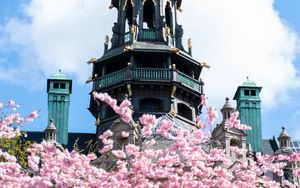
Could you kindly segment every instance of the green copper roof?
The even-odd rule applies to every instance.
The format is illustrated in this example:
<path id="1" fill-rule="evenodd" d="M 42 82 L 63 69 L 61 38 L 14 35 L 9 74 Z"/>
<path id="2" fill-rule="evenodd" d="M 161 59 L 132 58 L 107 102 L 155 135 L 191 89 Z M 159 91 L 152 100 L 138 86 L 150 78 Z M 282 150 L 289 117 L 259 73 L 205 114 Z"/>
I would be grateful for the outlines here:
<path id="1" fill-rule="evenodd" d="M 59 72 L 51 76 L 50 79 L 61 80 L 68 80 L 69 79 L 66 75 L 61 72 L 61 70 L 59 70 Z"/>
<path id="2" fill-rule="evenodd" d="M 254 81 L 249 80 L 249 77 L 247 77 L 247 80 L 243 83 L 243 87 L 244 86 L 250 87 L 248 86 L 252 87 L 256 87 L 256 85 Z"/>

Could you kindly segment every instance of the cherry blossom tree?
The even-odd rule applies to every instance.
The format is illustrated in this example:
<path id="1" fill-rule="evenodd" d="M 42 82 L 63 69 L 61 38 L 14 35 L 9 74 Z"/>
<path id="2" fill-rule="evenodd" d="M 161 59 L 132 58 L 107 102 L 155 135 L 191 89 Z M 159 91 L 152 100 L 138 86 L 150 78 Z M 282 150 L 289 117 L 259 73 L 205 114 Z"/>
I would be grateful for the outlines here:
<path id="1" fill-rule="evenodd" d="M 203 145 L 209 140 L 209 136 L 200 128 L 204 126 L 201 117 L 197 117 L 198 130 L 190 131 L 177 129 L 168 121 L 162 121 L 160 128 L 154 133 L 174 143 L 169 148 L 151 149 L 157 140 L 151 139 L 152 129 L 157 123 L 156 117 L 147 113 L 139 119 L 142 125 L 145 139 L 144 148 L 129 144 L 122 150 L 113 150 L 112 131 L 106 131 L 99 138 L 105 146 L 99 152 L 103 155 L 110 153 L 116 160 L 115 168 L 110 170 L 101 169 L 92 165 L 92 161 L 96 159 L 96 154 L 83 155 L 77 152 L 58 148 L 53 144 L 45 142 L 34 144 L 28 151 L 28 168 L 24 170 L 15 157 L 0 149 L 0 156 L 3 160 L 0 164 L 0 187 L 152 187 L 232 187 L 236 188 L 249 187 L 297 187 L 291 183 L 284 180 L 282 185 L 271 180 L 265 175 L 268 171 L 282 177 L 285 165 L 289 162 L 300 162 L 300 154 L 296 153 L 289 157 L 280 155 L 276 156 L 270 156 L 258 154 L 255 161 L 251 159 L 246 162 L 237 160 L 233 162 L 227 156 L 224 150 L 215 148 L 208 151 L 203 150 Z M 19 134 L 19 130 L 14 124 L 20 124 L 34 120 L 38 116 L 35 111 L 25 118 L 21 118 L 19 115 L 13 114 L 6 117 L 0 122 L 0 138 L 12 138 Z M 124 122 L 128 122 L 132 120 L 129 100 L 125 100 L 118 106 L 116 100 L 111 98 L 108 94 L 93 93 L 94 99 L 100 102 L 105 102 L 121 117 Z M 230 126 L 247 131 L 249 126 L 239 124 L 236 113 L 230 121 Z M 216 113 L 212 107 L 207 107 L 208 124 L 212 124 L 216 117 Z M 237 153 L 246 152 L 232 146 L 231 151 Z M 17 108 L 16 104 L 10 103 L 7 108 Z M 295 171 L 294 175 L 299 177 L 300 171 Z M 4 104 L 0 103 L 0 108 L 5 108 Z M 128 135 L 124 131 L 123 136 Z"/>

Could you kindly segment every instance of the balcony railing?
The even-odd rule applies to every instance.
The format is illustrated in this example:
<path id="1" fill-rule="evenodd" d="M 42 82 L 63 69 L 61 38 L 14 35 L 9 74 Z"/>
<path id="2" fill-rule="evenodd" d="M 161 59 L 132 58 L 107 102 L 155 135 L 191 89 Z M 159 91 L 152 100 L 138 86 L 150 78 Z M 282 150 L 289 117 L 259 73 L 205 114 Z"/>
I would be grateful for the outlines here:
<path id="1" fill-rule="evenodd" d="M 161 69 L 143 68 L 133 68 L 133 78 L 135 79 L 139 79 L 156 80 L 171 80 L 171 70 L 169 69 Z"/>
<path id="2" fill-rule="evenodd" d="M 99 89 L 107 86 L 115 84 L 122 81 L 126 78 L 126 73 L 127 69 L 123 69 L 123 70 L 118 71 L 111 74 L 106 75 L 98 79 L 97 80 L 95 83 L 95 89 Z"/>
<path id="3" fill-rule="evenodd" d="M 153 81 L 174 81 L 180 83 L 185 86 L 193 90 L 194 90 L 198 91 L 202 93 L 203 92 L 202 87 L 203 86 L 202 82 L 200 82 L 174 69 L 169 69 L 147 68 L 126 68 L 121 70 L 104 76 L 97 79 L 94 84 L 94 89 L 100 89 L 110 85 L 116 84 L 126 80 L 130 81 L 131 80 Z"/>
<path id="4" fill-rule="evenodd" d="M 198 80 L 193 79 L 190 77 L 178 71 L 177 73 L 177 77 L 176 81 L 181 82 L 182 84 L 187 86 L 188 87 L 192 88 L 192 89 L 200 91 L 201 89 L 201 85 Z"/>
<path id="5" fill-rule="evenodd" d="M 156 30 L 154 29 L 140 29 L 139 32 L 139 39 L 144 40 L 156 40 L 157 38 L 156 34 Z"/>

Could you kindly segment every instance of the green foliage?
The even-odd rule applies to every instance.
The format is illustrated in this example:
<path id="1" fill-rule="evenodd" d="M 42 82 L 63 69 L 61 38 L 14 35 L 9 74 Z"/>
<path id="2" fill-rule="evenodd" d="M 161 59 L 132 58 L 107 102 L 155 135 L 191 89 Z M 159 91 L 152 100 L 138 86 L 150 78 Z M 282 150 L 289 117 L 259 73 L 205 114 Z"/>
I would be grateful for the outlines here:
<path id="1" fill-rule="evenodd" d="M 17 161 L 22 167 L 26 169 L 28 165 L 27 158 L 28 154 L 27 149 L 31 147 L 32 147 L 32 142 L 28 141 L 25 140 L 26 134 L 27 133 L 22 132 L 21 135 L 18 136 L 12 139 L 0 139 L 0 149 L 10 154 L 11 155 L 16 157 Z M 0 162 L 2 162 L 5 160 L 0 157 Z"/>
<path id="2" fill-rule="evenodd" d="M 89 140 L 85 142 L 83 143 L 85 143 L 85 147 L 84 148 L 80 148 L 78 143 L 79 143 L 80 138 L 77 138 L 74 144 L 73 145 L 73 150 L 78 152 L 81 153 L 87 154 L 92 153 L 93 153 L 97 154 L 99 149 L 98 143 L 94 140 Z"/>

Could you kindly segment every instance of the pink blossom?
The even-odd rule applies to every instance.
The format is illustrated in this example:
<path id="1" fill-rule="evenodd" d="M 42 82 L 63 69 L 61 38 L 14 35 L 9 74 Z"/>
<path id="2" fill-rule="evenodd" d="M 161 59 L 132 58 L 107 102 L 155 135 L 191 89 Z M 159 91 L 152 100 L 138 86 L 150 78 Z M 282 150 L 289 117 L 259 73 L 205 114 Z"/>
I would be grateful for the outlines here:
<path id="1" fill-rule="evenodd" d="M 202 106 L 206 106 L 207 104 L 207 98 L 204 94 L 202 95 L 201 96 L 201 104 Z"/>
<path id="2" fill-rule="evenodd" d="M 206 117 L 207 115 L 208 123 L 209 125 L 213 125 L 216 118 L 217 118 L 217 114 L 215 109 L 214 108 L 210 106 L 209 108 L 208 106 Z"/>
<path id="3" fill-rule="evenodd" d="M 143 114 L 143 116 L 139 118 L 140 122 L 144 125 L 143 130 L 144 134 L 143 136 L 147 138 L 151 136 L 152 132 L 151 129 L 157 124 L 157 120 L 155 116 L 153 115 L 147 114 Z"/>
<path id="4" fill-rule="evenodd" d="M 197 115 L 196 118 L 196 126 L 199 128 L 205 128 L 205 124 L 201 121 L 200 115 Z"/>
<path id="5" fill-rule="evenodd" d="M 153 145 L 154 145 L 156 141 L 153 139 L 150 140 L 145 143 L 145 147 L 148 148 L 149 148 Z"/>
<path id="6" fill-rule="evenodd" d="M 28 150 L 29 155 L 27 159 L 30 172 L 23 169 L 14 156 L 0 150 L 0 158 L 4 160 L 0 165 L 0 173 L 1 185 L 5 187 L 118 187 L 149 187 L 153 188 L 166 187 L 257 187 L 259 181 L 262 187 L 281 187 L 279 183 L 270 180 L 265 174 L 269 172 L 282 176 L 283 170 L 288 162 L 299 162 L 300 158 L 300 154 L 295 153 L 290 156 L 273 156 L 257 154 L 256 161 L 250 160 L 244 163 L 240 161 L 233 163 L 227 156 L 224 149 L 213 148 L 208 152 L 203 150 L 202 145 L 211 139 L 202 129 L 190 131 L 178 129 L 169 121 L 162 120 L 159 125 L 155 129 L 161 138 L 168 143 L 164 148 L 158 149 L 152 146 L 156 143 L 156 139 L 148 140 L 144 143 L 145 147 L 142 149 L 138 146 L 131 144 L 126 145 L 124 151 L 118 150 L 113 150 L 112 132 L 108 130 L 98 137 L 105 146 L 99 151 L 103 154 L 110 151 L 112 152 L 102 156 L 107 163 L 111 158 L 105 158 L 112 155 L 118 158 L 113 164 L 112 168 L 105 170 L 91 165 L 91 161 L 96 159 L 96 154 L 83 155 L 75 151 L 70 152 L 65 149 L 59 149 L 53 144 L 48 142 L 36 143 Z M 11 138 L 15 136 L 18 129 L 13 129 L 10 123 L 25 122 L 26 118 L 22 118 L 19 114 L 15 113 L 8 116 L 9 117 L 0 122 L 0 138 Z M 128 113 L 128 102 L 119 105 L 123 107 L 117 107 L 114 100 L 109 97 L 108 94 L 95 93 L 94 97 L 102 101 L 109 103 L 117 113 L 122 115 Z M 156 116 L 146 115 L 140 119 L 144 130 L 150 132 L 157 124 Z M 237 118 L 239 114 L 235 113 L 230 123 L 232 126 L 241 129 L 246 129 L 247 127 L 241 124 Z M 246 151 L 236 147 L 230 147 L 231 151 L 240 154 Z M 289 187 L 296 187 L 292 182 L 283 181 L 283 185 Z M 213 123 L 213 119 L 217 116 L 210 112 L 209 117 Z M 300 178 L 300 170 L 295 170 L 294 175 Z M 37 115 L 31 114 L 27 118 L 36 119 Z M 123 131 L 121 136 L 129 136 L 128 133 Z M 199 122 L 200 118 L 195 122 Z"/>
<path id="7" fill-rule="evenodd" d="M 98 103 L 97 99 L 102 100 L 100 101 L 104 102 L 110 106 L 117 114 L 121 116 L 122 120 L 127 123 L 129 123 L 132 118 L 132 112 L 130 108 L 129 109 L 130 103 L 130 101 L 126 101 L 123 103 L 121 103 L 122 105 L 118 107 L 117 105 L 117 101 L 116 100 L 111 98 L 107 93 L 101 93 L 93 92 L 92 95 L 93 95 L 93 99 Z"/>
<path id="8" fill-rule="evenodd" d="M 124 159 L 126 158 L 126 154 L 122 151 L 120 150 L 113 150 L 112 152 L 117 158 Z"/>
<path id="9" fill-rule="evenodd" d="M 130 106 L 131 104 L 131 102 L 127 99 L 125 99 L 125 101 L 124 99 L 120 105 L 120 108 L 126 108 Z"/>
<path id="10" fill-rule="evenodd" d="M 36 119 L 38 116 L 38 115 L 37 111 L 32 111 L 34 112 L 31 112 L 30 116 L 32 119 Z"/>
<path id="11" fill-rule="evenodd" d="M 100 150 L 98 151 L 103 154 L 104 153 L 111 151 L 113 147 L 113 145 L 106 145 Z"/>
<path id="12" fill-rule="evenodd" d="M 108 130 L 106 131 L 101 135 L 99 137 L 101 140 L 106 139 L 112 136 L 113 134 L 114 133 L 109 130 Z"/>
<path id="13" fill-rule="evenodd" d="M 124 131 L 123 130 L 121 134 L 123 138 L 127 138 L 129 135 L 129 133 Z"/>
<path id="14" fill-rule="evenodd" d="M 4 108 L 4 104 L 2 103 L 0 103 L 0 109 Z"/>
<path id="15" fill-rule="evenodd" d="M 15 110 L 21 106 L 18 104 L 16 104 L 16 102 L 12 100 L 9 100 L 8 103 L 9 107 L 14 110 Z"/>

